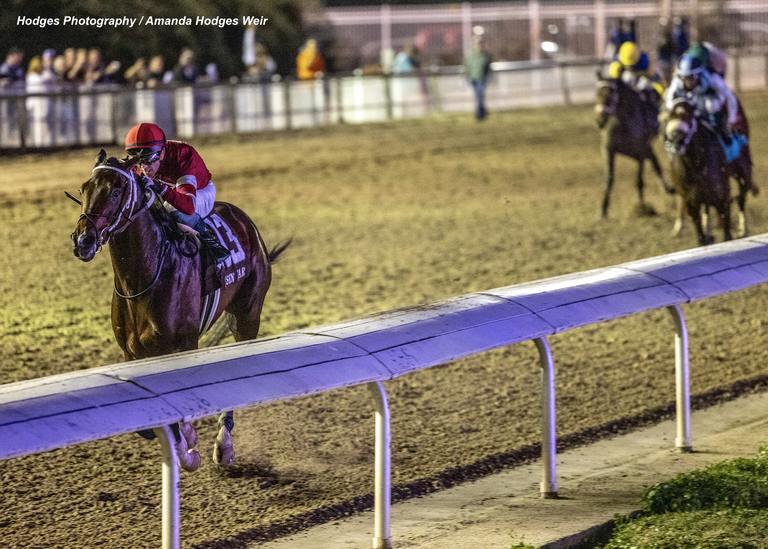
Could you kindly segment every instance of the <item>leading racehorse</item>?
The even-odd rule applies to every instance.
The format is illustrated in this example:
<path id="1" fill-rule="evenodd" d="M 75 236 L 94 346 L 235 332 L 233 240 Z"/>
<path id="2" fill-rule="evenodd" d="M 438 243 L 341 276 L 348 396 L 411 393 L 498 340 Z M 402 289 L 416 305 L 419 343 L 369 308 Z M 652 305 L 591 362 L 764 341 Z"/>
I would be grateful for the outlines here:
<path id="1" fill-rule="evenodd" d="M 271 267 L 290 242 L 268 250 L 256 227 L 246 214 L 230 204 L 217 202 L 209 219 L 215 231 L 221 235 L 232 252 L 223 266 L 222 280 L 207 292 L 200 258 L 193 243 L 190 251 L 190 236 L 180 236 L 172 220 L 152 190 L 150 181 L 133 173 L 134 161 L 110 158 L 101 150 L 91 176 L 81 187 L 81 213 L 72 236 L 74 255 L 85 262 L 92 260 L 101 247 L 108 243 L 114 272 L 114 291 L 112 299 L 112 323 L 115 337 L 127 360 L 143 358 L 196 349 L 200 334 L 225 312 L 229 313 L 229 326 L 237 341 L 253 339 L 258 335 L 261 310 L 271 282 Z M 180 464 L 187 470 L 195 470 L 200 464 L 200 456 L 195 448 L 197 436 L 192 424 L 184 423 L 174 427 Z M 235 421 L 230 411 L 221 415 L 214 450 L 214 461 L 222 466 L 231 465 L 234 459 L 231 431 Z"/>
<path id="2" fill-rule="evenodd" d="M 601 129 L 602 137 L 601 147 L 606 165 L 606 183 L 601 212 L 603 218 L 607 216 L 614 179 L 616 154 L 622 154 L 635 159 L 638 163 L 636 184 L 639 202 L 639 208 L 642 213 L 653 213 L 652 208 L 645 203 L 643 170 L 645 159 L 649 160 L 663 190 L 670 194 L 675 191 L 667 182 L 662 173 L 661 167 L 652 147 L 653 142 L 658 133 L 658 107 L 640 96 L 636 91 L 619 79 L 606 79 L 598 72 L 596 109 L 597 125 Z"/>

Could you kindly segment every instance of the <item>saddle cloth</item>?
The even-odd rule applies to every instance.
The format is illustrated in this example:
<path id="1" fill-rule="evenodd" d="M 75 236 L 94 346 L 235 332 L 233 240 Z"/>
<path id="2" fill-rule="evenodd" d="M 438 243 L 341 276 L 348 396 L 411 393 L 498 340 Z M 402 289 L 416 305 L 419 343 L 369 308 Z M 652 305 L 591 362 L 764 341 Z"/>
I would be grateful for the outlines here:
<path id="1" fill-rule="evenodd" d="M 236 235 L 222 218 L 215 212 L 203 219 L 222 245 L 230 251 L 230 255 L 223 261 L 217 264 L 210 255 L 206 248 L 201 247 L 200 259 L 201 263 L 201 289 L 202 301 L 200 325 L 200 335 L 208 330 L 211 325 L 219 304 L 222 289 L 244 278 L 249 274 L 244 250 Z"/>
<path id="2" fill-rule="evenodd" d="M 724 151 L 726 158 L 726 162 L 729 163 L 735 160 L 740 156 L 742 148 L 748 143 L 747 137 L 739 133 L 733 133 L 730 145 L 726 144 L 722 137 L 718 133 L 718 139 Z"/>

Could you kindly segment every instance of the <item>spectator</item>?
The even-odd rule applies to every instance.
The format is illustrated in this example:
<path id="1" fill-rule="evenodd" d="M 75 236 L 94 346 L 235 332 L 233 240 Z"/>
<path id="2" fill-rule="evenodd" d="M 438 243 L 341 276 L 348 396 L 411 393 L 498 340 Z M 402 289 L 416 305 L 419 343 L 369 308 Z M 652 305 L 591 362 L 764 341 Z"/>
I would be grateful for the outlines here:
<path id="1" fill-rule="evenodd" d="M 24 56 L 23 52 L 18 48 L 13 47 L 9 51 L 4 62 L 0 67 L 0 88 L 4 88 L 9 89 L 14 88 L 18 89 L 22 88 L 25 76 L 22 64 Z"/>
<path id="2" fill-rule="evenodd" d="M 266 83 L 271 81 L 272 77 L 276 72 L 276 64 L 265 45 L 261 43 L 255 43 L 253 63 L 246 67 L 245 79 L 262 83 Z"/>
<path id="3" fill-rule="evenodd" d="M 149 72 L 145 57 L 140 57 L 126 70 L 123 76 L 126 83 L 136 86 L 137 85 L 142 84 L 148 80 Z"/>
<path id="4" fill-rule="evenodd" d="M 200 76 L 200 71 L 198 66 L 195 61 L 195 54 L 190 48 L 184 48 L 180 54 L 178 63 L 173 71 L 173 80 L 181 83 L 194 84 Z"/>
<path id="5" fill-rule="evenodd" d="M 76 84 L 84 82 L 87 68 L 88 68 L 88 54 L 86 48 L 79 48 L 74 51 L 74 56 L 73 61 L 67 73 L 67 80 Z M 68 52 L 65 49 L 65 58 Z"/>
<path id="6" fill-rule="evenodd" d="M 54 84 L 60 80 L 53 67 L 54 60 L 56 56 L 56 50 L 49 48 L 43 51 L 42 57 L 43 77 L 45 82 Z"/>
<path id="7" fill-rule="evenodd" d="M 666 25 L 662 27 L 662 38 L 657 47 L 657 53 L 656 57 L 657 61 L 657 67 L 666 84 L 670 82 L 673 68 L 674 66 L 674 47 L 672 41 L 671 33 Z"/>
<path id="8" fill-rule="evenodd" d="M 409 45 L 395 55 L 392 65 L 392 74 L 411 74 L 419 70 L 420 62 L 418 55 L 418 49 L 413 45 Z"/>
<path id="9" fill-rule="evenodd" d="M 66 80 L 66 76 L 67 70 L 66 59 L 64 55 L 58 55 L 53 59 L 52 66 L 52 70 L 55 77 L 55 81 L 62 85 Z"/>
<path id="10" fill-rule="evenodd" d="M 673 27 L 671 33 L 672 42 L 674 50 L 675 61 L 683 56 L 683 54 L 690 48 L 687 25 L 688 27 L 687 19 L 678 17 L 675 17 Z"/>
<path id="11" fill-rule="evenodd" d="M 154 55 L 149 62 L 146 84 L 148 88 L 155 88 L 164 84 L 168 84 L 173 78 L 173 74 L 169 71 L 165 72 L 165 67 L 164 58 L 160 55 Z"/>
<path id="12" fill-rule="evenodd" d="M 74 66 L 76 61 L 76 50 L 73 48 L 66 48 L 63 53 L 63 59 L 64 61 L 63 66 L 64 70 L 63 75 L 63 80 L 70 82 L 72 80 L 68 77 L 70 72 Z"/>
<path id="13" fill-rule="evenodd" d="M 38 146 L 51 144 L 53 133 L 53 105 L 50 97 L 26 97 L 27 120 L 31 143 Z M 54 82 L 44 76 L 43 62 L 41 56 L 35 56 L 30 60 L 26 77 L 26 90 L 28 94 L 41 94 L 53 91 Z"/>
<path id="14" fill-rule="evenodd" d="M 610 34 L 609 41 L 606 52 L 606 57 L 613 59 L 615 59 L 619 49 L 624 42 L 636 42 L 636 23 L 634 19 L 629 21 L 629 25 L 625 25 L 623 18 L 619 18 L 616 22 L 614 27 Z"/>
<path id="15" fill-rule="evenodd" d="M 474 91 L 476 105 L 475 114 L 476 120 L 481 121 L 487 117 L 487 111 L 485 105 L 485 90 L 490 71 L 491 57 L 485 47 L 485 41 L 483 36 L 477 34 L 474 38 L 472 51 L 467 55 L 464 63 L 465 67 L 466 76 Z"/>
<path id="16" fill-rule="evenodd" d="M 204 80 L 209 83 L 215 83 L 219 82 L 219 72 L 216 63 L 210 62 L 205 67 L 205 73 Z"/>
<path id="17" fill-rule="evenodd" d="M 317 78 L 322 78 L 325 71 L 325 61 L 321 52 L 319 51 L 317 41 L 313 38 L 309 38 L 299 52 L 296 59 L 296 64 L 297 76 L 299 80 L 311 80 Z"/>

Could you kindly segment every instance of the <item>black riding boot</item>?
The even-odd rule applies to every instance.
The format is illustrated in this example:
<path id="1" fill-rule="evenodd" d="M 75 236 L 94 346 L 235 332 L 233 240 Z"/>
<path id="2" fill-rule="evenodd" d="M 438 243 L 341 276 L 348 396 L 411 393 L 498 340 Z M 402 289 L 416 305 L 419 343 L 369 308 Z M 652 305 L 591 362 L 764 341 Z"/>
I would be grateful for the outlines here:
<path id="1" fill-rule="evenodd" d="M 198 233 L 199 238 L 208 248 L 217 263 L 224 261 L 230 254 L 229 250 L 222 246 L 207 224 L 201 219 L 195 226 L 194 228 Z"/>

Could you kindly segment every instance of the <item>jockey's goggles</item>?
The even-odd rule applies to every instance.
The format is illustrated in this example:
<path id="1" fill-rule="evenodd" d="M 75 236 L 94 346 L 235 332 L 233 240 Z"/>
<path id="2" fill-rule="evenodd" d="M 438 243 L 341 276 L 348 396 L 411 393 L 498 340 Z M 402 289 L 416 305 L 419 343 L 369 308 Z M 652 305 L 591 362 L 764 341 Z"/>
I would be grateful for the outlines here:
<path id="1" fill-rule="evenodd" d="M 128 155 L 133 158 L 138 158 L 139 164 L 151 164 L 158 160 L 159 160 L 162 151 L 162 147 L 158 149 L 135 149 L 128 151 Z"/>

